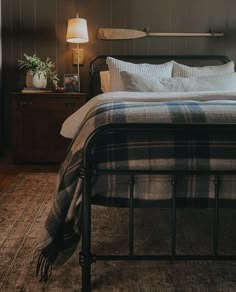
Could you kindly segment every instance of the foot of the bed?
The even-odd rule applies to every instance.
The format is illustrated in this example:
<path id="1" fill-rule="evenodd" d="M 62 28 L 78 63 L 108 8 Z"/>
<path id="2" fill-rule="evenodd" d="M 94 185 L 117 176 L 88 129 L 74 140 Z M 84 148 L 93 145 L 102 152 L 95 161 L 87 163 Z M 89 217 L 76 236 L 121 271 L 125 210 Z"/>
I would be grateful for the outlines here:
<path id="1" fill-rule="evenodd" d="M 82 268 L 82 292 L 90 292 L 91 290 L 91 265 L 93 262 L 95 257 L 91 254 L 91 173 L 87 170 L 91 168 L 88 168 L 84 167 L 82 176 L 83 175 L 84 176 L 83 181 L 82 204 L 82 251 L 80 252 L 79 261 Z M 87 162 L 86 158 L 84 161 Z"/>
<path id="2" fill-rule="evenodd" d="M 91 266 L 90 265 L 82 267 L 82 292 L 87 292 L 91 291 Z"/>

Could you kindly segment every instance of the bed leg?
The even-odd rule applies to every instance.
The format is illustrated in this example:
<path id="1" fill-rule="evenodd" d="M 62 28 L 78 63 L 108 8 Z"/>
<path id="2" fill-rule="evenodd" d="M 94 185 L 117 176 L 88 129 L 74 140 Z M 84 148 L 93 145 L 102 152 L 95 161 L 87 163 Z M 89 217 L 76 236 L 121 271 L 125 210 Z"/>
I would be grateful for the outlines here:
<path id="1" fill-rule="evenodd" d="M 83 256 L 81 252 L 80 257 L 80 265 L 82 265 L 82 292 L 87 292 L 91 291 L 91 268 L 90 264 L 84 263 L 84 266 L 81 262 L 83 261 L 87 261 L 85 260 L 85 256 Z"/>
<path id="2" fill-rule="evenodd" d="M 172 216 L 171 233 L 171 255 L 173 259 L 176 255 L 176 178 L 175 176 L 171 178 L 172 192 Z"/>
<path id="3" fill-rule="evenodd" d="M 91 175 L 87 172 L 85 176 L 84 174 L 83 192 L 82 197 L 82 250 L 80 254 L 80 264 L 82 268 L 82 292 L 87 292 L 91 291 L 91 265 L 93 261 L 93 257 L 91 253 L 91 198 Z"/>
<path id="4" fill-rule="evenodd" d="M 134 225 L 133 221 L 134 215 L 133 198 L 134 186 L 135 182 L 134 177 L 134 175 L 132 175 L 130 176 L 129 185 L 129 200 L 130 198 L 129 205 L 129 255 L 132 256 L 133 256 L 133 251 L 134 239 L 133 241 L 134 235 L 134 229 L 133 231 Z"/>
<path id="5" fill-rule="evenodd" d="M 213 235 L 214 239 L 213 244 L 214 256 L 217 257 L 218 255 L 218 245 L 219 227 L 219 186 L 220 182 L 219 180 L 219 176 L 215 176 L 214 182 L 215 188 L 215 204 L 214 221 L 214 231 Z"/>

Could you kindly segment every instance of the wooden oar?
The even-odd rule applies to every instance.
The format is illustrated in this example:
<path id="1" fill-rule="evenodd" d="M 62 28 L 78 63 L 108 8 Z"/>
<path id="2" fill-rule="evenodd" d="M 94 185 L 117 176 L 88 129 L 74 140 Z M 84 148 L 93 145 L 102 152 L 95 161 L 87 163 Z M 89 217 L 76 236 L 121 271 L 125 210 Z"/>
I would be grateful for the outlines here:
<path id="1" fill-rule="evenodd" d="M 150 36 L 153 37 L 173 36 L 176 37 L 199 37 L 224 36 L 224 33 L 216 33 L 212 31 L 213 32 L 203 33 L 151 33 L 143 31 L 136 30 L 130 29 L 122 29 L 104 28 L 100 28 L 98 31 L 98 38 L 101 39 L 111 40 L 126 39 L 133 39 Z"/>

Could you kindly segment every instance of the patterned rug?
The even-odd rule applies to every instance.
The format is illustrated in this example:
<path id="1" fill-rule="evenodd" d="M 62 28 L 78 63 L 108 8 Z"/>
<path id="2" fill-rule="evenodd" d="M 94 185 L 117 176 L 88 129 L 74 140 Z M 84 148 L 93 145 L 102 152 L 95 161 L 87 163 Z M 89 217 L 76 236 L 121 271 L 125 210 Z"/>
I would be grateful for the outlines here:
<path id="1" fill-rule="evenodd" d="M 81 283 L 81 273 L 78 261 L 79 248 L 68 262 L 61 267 L 53 270 L 53 275 L 47 284 L 40 283 L 35 277 L 35 260 L 33 260 L 33 253 L 38 241 L 41 228 L 50 209 L 54 194 L 54 188 L 56 175 L 52 173 L 39 173 L 37 174 L 20 174 L 16 179 L 4 192 L 0 193 L 0 291 L 28 291 L 32 292 L 39 291 L 80 291 Z M 228 262 L 202 261 L 166 262 L 115 262 L 100 262 L 92 265 L 92 279 L 93 291 L 159 291 L 163 292 L 188 291 L 194 292 L 199 291 L 236 291 L 236 262 Z M 127 226 L 128 214 L 126 209 L 100 207 L 96 206 L 92 208 L 93 236 L 93 251 L 100 254 L 105 250 L 116 254 L 127 252 L 128 232 Z M 161 254 L 167 252 L 170 246 L 169 233 L 170 216 L 168 209 L 152 209 L 136 209 L 135 214 L 135 252 L 140 255 L 146 250 L 151 253 L 156 252 Z M 211 248 L 212 212 L 204 210 L 177 210 L 177 247 L 179 255 L 184 252 L 205 254 Z M 236 219 L 236 212 L 227 210 L 221 212 L 222 219 L 220 249 L 228 253 L 235 247 L 236 237 L 234 223 Z"/>

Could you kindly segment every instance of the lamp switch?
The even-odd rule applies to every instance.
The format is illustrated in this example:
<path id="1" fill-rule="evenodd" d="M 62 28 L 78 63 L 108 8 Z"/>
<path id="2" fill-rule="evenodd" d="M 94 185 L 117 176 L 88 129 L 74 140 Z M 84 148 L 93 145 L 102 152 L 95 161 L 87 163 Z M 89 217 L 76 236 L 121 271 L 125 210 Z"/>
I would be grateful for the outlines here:
<path id="1" fill-rule="evenodd" d="M 76 49 L 73 49 L 72 53 L 73 65 L 74 65 L 78 64 L 78 52 L 79 54 L 79 64 L 81 65 L 85 64 L 84 63 L 84 49 L 82 48 L 78 48 L 80 49 L 74 48 Z"/>

